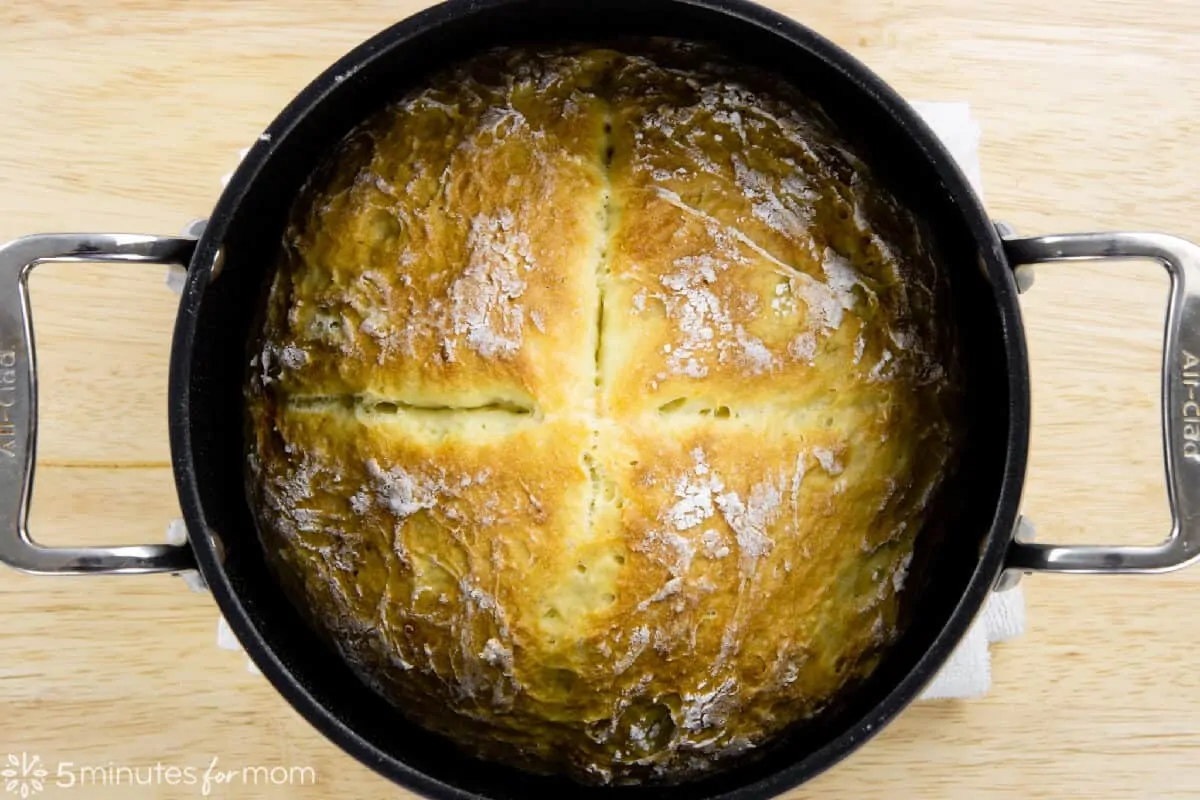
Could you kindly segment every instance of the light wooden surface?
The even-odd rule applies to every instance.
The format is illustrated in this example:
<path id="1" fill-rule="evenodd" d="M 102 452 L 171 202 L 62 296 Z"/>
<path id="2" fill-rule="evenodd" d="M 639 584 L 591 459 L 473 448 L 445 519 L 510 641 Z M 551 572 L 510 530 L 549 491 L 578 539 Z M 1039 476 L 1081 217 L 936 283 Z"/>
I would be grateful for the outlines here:
<path id="1" fill-rule="evenodd" d="M 221 174 L 291 96 L 337 56 L 424 2 L 179 2 L 11 0 L 0 8 L 0 240 L 35 231 L 80 230 L 174 232 L 212 207 Z M 1200 240 L 1200 2 L 861 0 L 828 3 L 776 0 L 772 3 L 845 46 L 910 98 L 968 100 L 984 126 L 983 169 L 989 208 L 1025 232 L 1120 228 L 1165 230 Z M 1162 578 L 1028 578 L 1029 632 L 995 652 L 993 692 L 982 701 L 917 705 L 845 763 L 794 794 L 806 798 L 985 797 L 1159 797 L 1200 795 L 1200 574 L 1200 568 Z M 3 570 L 0 580 L 0 769 L 8 752 L 38 754 L 51 771 L 45 797 L 192 797 L 201 786 L 53 787 L 56 766 L 187 767 L 312 766 L 316 787 L 226 784 L 212 789 L 213 797 L 395 797 L 402 794 L 319 736 L 236 654 L 215 649 L 215 606 L 174 578 L 38 579 Z M 158 269 L 51 266 L 33 278 L 42 385 L 41 447 L 34 515 L 37 536 L 54 543 L 155 542 L 176 510 L 166 436 L 165 387 L 174 304 Z M 1167 529 L 1158 428 L 1157 375 L 1165 280 L 1154 265 L 1045 268 L 1024 301 L 1035 383 L 1033 452 L 1024 507 L 1045 540 L 1151 542 Z"/>

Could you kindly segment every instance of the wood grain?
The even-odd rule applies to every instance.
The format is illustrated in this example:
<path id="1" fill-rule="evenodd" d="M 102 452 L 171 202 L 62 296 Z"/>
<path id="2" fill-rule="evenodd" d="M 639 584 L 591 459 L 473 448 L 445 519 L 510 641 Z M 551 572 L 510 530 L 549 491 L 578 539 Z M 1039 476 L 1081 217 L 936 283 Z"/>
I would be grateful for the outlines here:
<path id="1" fill-rule="evenodd" d="M 20 2 L 0 10 L 0 240 L 38 230 L 176 231 L 211 207 L 221 175 L 292 95 L 336 57 L 384 26 L 424 6 L 419 0 L 162 3 L 125 1 Z M 1148 227 L 1200 239 L 1196 118 L 1200 118 L 1200 16 L 1195 1 L 1038 3 L 1031 0 L 848 0 L 842 3 L 770 2 L 848 48 L 909 98 L 968 100 L 984 126 L 983 171 L 990 210 L 1024 232 Z M 1189 797 L 1200 793 L 1200 672 L 1194 665 L 1200 637 L 1188 604 L 1200 595 L 1200 569 L 1158 578 L 1035 578 L 1027 580 L 1030 631 L 995 651 L 993 692 L 983 701 L 916 705 L 848 761 L 795 793 L 794 797 Z M 171 577 L 53 581 L 4 572 L 0 574 L 0 753 L 37 753 L 48 765 L 205 766 L 313 766 L 316 786 L 223 785 L 213 797 L 396 797 L 392 786 L 338 751 L 303 722 L 261 678 L 246 672 L 240 655 L 215 649 L 215 607 Z M 1145 263 L 1044 268 L 1023 301 L 1035 383 L 1033 449 L 1024 507 L 1046 541 L 1154 541 L 1168 526 L 1161 472 L 1157 388 L 1165 277 Z M 177 508 L 168 467 L 165 415 L 166 362 L 175 301 L 155 269 L 54 265 L 33 279 L 44 408 L 33 525 L 41 538 L 58 543 L 155 540 Z M 46 788 L 45 797 L 192 797 L 200 787 L 159 785 Z"/>

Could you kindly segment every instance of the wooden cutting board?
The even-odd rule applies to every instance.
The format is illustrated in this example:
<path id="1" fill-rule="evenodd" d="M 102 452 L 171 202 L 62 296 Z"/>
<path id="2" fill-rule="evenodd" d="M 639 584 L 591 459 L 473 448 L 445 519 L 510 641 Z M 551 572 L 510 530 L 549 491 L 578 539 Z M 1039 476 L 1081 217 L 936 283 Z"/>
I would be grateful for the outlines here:
<path id="1" fill-rule="evenodd" d="M 419 0 L 159 3 L 134 0 L 11 0 L 0 8 L 0 240 L 39 230 L 174 232 L 212 207 L 221 175 L 291 96 L 338 56 L 380 29 L 426 4 Z M 984 129 L 982 157 L 988 204 L 995 216 L 1030 234 L 1095 229 L 1161 229 L 1200 240 L 1200 133 L 1200 18 L 1194 2 L 1078 0 L 1065 6 L 1040 0 L 848 0 L 840 3 L 770 2 L 849 49 L 911 99 L 968 100 Z M 42 579 L 1 571 L 0 587 L 0 771 L 9 753 L 40 758 L 47 797 L 194 797 L 214 757 L 229 781 L 209 784 L 211 797 L 397 797 L 400 792 L 320 737 L 236 654 L 215 648 L 216 607 L 172 577 Z M 1134 578 L 1037 576 L 1026 580 L 1030 630 L 995 651 L 992 692 L 985 700 L 915 705 L 864 749 L 793 796 L 810 798 L 981 797 L 1159 797 L 1200 795 L 1199 568 L 1169 576 Z M 35 535 L 58 545 L 158 541 L 177 508 L 170 472 L 165 415 L 167 360 L 175 303 L 157 268 L 53 265 L 32 279 L 42 383 L 41 447 L 33 516 Z M 1024 507 L 1045 541 L 1152 542 L 1168 530 L 1156 396 L 1166 278 L 1154 264 L 1046 267 L 1023 300 L 1035 384 L 1032 458 Z M 286 776 L 242 767 L 295 768 Z"/>

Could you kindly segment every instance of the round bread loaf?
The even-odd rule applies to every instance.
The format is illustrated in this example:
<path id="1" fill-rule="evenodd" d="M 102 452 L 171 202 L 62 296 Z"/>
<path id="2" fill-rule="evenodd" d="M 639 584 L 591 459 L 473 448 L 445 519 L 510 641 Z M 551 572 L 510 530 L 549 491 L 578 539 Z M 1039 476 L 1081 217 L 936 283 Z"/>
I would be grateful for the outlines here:
<path id="1" fill-rule="evenodd" d="M 314 176 L 294 206 L 247 390 L 251 436 L 249 476 L 267 557 L 303 614 L 369 684 L 413 719 L 485 757 L 596 783 L 686 779 L 762 744 L 786 726 L 819 713 L 845 686 L 866 676 L 899 632 L 900 596 L 914 547 L 954 452 L 953 337 L 934 321 L 940 281 L 917 224 L 881 189 L 815 105 L 694 45 L 658 42 L 620 48 L 494 51 L 431 80 L 354 131 Z"/>

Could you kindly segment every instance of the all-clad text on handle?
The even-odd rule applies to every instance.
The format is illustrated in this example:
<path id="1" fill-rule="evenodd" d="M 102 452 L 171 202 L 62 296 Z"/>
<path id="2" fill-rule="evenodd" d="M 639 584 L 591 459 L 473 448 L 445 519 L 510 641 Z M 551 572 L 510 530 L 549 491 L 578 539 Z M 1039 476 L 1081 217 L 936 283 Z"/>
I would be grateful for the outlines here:
<path id="1" fill-rule="evenodd" d="M 79 548 L 42 547 L 33 541 L 28 530 L 29 503 L 32 492 L 36 451 L 37 393 L 35 348 L 28 292 L 28 273 L 39 264 L 50 261 L 132 262 L 188 264 L 196 241 L 189 238 L 117 234 L 52 234 L 25 237 L 0 246 L 0 561 L 23 571 L 41 574 L 71 574 L 177 572 L 195 568 L 193 554 L 188 546 L 156 545 Z"/>
<path id="2" fill-rule="evenodd" d="M 13 349 L 0 350 L 0 457 L 16 458 L 17 429 L 13 416 L 16 403 L 16 393 L 18 388 L 17 375 L 17 351 Z"/>

